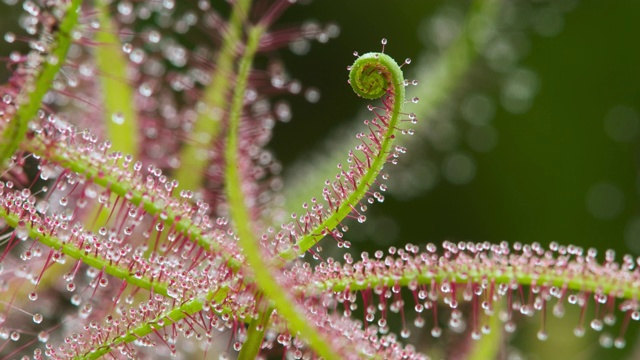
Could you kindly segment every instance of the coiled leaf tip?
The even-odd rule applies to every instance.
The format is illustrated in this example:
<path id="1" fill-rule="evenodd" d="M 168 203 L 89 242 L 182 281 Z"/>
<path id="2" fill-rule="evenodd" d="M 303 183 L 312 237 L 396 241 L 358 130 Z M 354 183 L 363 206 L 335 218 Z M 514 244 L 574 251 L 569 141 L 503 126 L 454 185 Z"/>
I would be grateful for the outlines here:
<path id="1" fill-rule="evenodd" d="M 397 79 L 403 79 L 402 71 L 394 59 L 383 53 L 371 52 L 358 57 L 350 68 L 349 81 L 354 91 L 361 97 L 368 99 L 376 99 L 381 97 L 390 90 L 390 83 L 395 90 L 401 86 L 401 84 L 396 84 Z"/>

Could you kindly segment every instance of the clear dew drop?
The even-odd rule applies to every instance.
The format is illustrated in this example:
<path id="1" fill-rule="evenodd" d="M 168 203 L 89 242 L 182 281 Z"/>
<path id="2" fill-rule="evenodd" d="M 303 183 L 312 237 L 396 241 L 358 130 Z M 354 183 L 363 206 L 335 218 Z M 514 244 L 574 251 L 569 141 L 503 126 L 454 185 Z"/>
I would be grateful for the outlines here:
<path id="1" fill-rule="evenodd" d="M 116 124 L 120 125 L 124 123 L 124 115 L 120 112 L 116 112 L 112 114 L 111 120 Z"/>
<path id="2" fill-rule="evenodd" d="M 540 330 L 537 334 L 537 338 L 542 341 L 544 341 L 548 339 L 548 333 L 546 331 Z"/>
<path id="3" fill-rule="evenodd" d="M 119 13 L 126 16 L 131 14 L 133 11 L 133 5 L 128 1 L 124 1 L 119 3 L 117 9 Z"/>
<path id="4" fill-rule="evenodd" d="M 616 320 L 615 316 L 612 314 L 606 314 L 603 319 L 605 324 L 611 326 L 615 324 Z"/>
<path id="5" fill-rule="evenodd" d="M 59 60 L 59 58 L 57 56 L 53 55 L 49 55 L 47 58 L 47 63 L 54 66 L 58 64 Z"/>
<path id="6" fill-rule="evenodd" d="M 20 226 L 15 229 L 15 234 L 18 238 L 19 240 L 23 241 L 27 240 L 29 234 L 29 230 L 25 227 L 24 226 Z"/>
<path id="7" fill-rule="evenodd" d="M 133 48 L 132 44 L 128 43 L 124 43 L 122 47 L 123 52 L 130 54 L 133 49 Z"/>
<path id="8" fill-rule="evenodd" d="M 29 300 L 33 301 L 37 300 L 38 296 L 36 292 L 31 292 L 28 296 Z"/>
<path id="9" fill-rule="evenodd" d="M 175 6 L 175 1 L 173 0 L 163 0 L 162 3 L 163 7 L 168 10 L 170 10 L 174 8 Z"/>
<path id="10" fill-rule="evenodd" d="M 307 101 L 311 103 L 317 103 L 320 99 L 320 93 L 317 89 L 313 88 L 308 88 L 305 92 L 304 96 Z"/>
<path id="11" fill-rule="evenodd" d="M 11 333 L 10 338 L 13 341 L 18 341 L 20 338 L 20 333 L 15 331 Z"/>
<path id="12" fill-rule="evenodd" d="M 593 330 L 597 331 L 601 331 L 603 328 L 603 324 L 602 320 L 596 319 L 595 319 L 591 321 L 590 325 Z"/>
<path id="13" fill-rule="evenodd" d="M 561 306 L 557 304 L 553 306 L 553 312 L 554 316 L 559 317 L 557 318 L 562 318 L 564 315 L 565 314 L 564 307 Z"/>
<path id="14" fill-rule="evenodd" d="M 41 343 L 46 343 L 49 339 L 49 333 L 45 331 L 42 331 L 38 333 L 38 341 L 43 342 Z"/>
<path id="15" fill-rule="evenodd" d="M 151 85 L 145 82 L 146 83 L 141 84 L 138 90 L 141 95 L 145 97 L 150 97 L 152 94 L 152 89 Z"/>
<path id="16" fill-rule="evenodd" d="M 161 38 L 161 34 L 157 31 L 153 30 L 148 33 L 148 38 L 149 42 L 153 43 L 157 43 L 160 42 Z"/>
<path id="17" fill-rule="evenodd" d="M 40 168 L 40 178 L 43 180 L 47 180 L 55 174 L 55 169 L 51 166 L 45 165 L 41 165 Z"/>
<path id="18" fill-rule="evenodd" d="M 35 313 L 32 318 L 33 322 L 37 324 L 40 324 L 43 320 L 43 315 L 39 313 Z"/>
<path id="19" fill-rule="evenodd" d="M 613 337 L 609 334 L 608 334 L 605 333 L 600 336 L 599 341 L 600 345 L 605 348 L 610 348 L 613 346 L 614 342 L 614 341 Z"/>
<path id="20" fill-rule="evenodd" d="M 92 199 L 96 198 L 98 195 L 98 193 L 97 188 L 95 184 L 90 184 L 85 187 L 84 192 L 85 196 Z"/>
<path id="21" fill-rule="evenodd" d="M 514 333 L 516 329 L 516 326 L 514 322 L 512 321 L 508 321 L 504 326 L 505 331 L 509 333 Z"/>
<path id="22" fill-rule="evenodd" d="M 46 213 L 49 207 L 49 203 L 45 200 L 41 200 L 37 202 L 36 207 L 36 211 L 42 214 Z"/>
<path id="23" fill-rule="evenodd" d="M 13 43 L 15 41 L 16 37 L 14 33 L 10 32 L 6 32 L 4 36 L 4 40 L 8 43 Z"/>

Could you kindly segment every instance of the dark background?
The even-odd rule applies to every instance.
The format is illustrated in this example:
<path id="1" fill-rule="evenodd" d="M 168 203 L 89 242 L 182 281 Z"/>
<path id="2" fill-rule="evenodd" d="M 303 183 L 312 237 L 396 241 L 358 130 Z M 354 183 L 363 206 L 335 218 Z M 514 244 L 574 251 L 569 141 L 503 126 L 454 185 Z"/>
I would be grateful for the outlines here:
<path id="1" fill-rule="evenodd" d="M 518 64 L 536 72 L 539 83 L 539 91 L 529 110 L 521 114 L 511 114 L 500 103 L 500 74 L 482 74 L 482 65 L 475 65 L 454 94 L 454 101 L 464 97 L 467 92 L 480 89 L 494 100 L 496 114 L 491 121 L 498 132 L 497 146 L 487 153 L 473 153 L 477 162 L 476 175 L 470 183 L 458 187 L 442 179 L 436 187 L 420 198 L 408 202 L 390 201 L 378 206 L 386 212 L 398 214 L 402 235 L 414 241 L 437 241 L 443 239 L 458 239 L 557 242 L 588 245 L 612 246 L 620 251 L 640 253 L 640 244 L 635 248 L 625 245 L 625 230 L 630 220 L 638 214 L 637 158 L 638 150 L 636 132 L 625 142 L 614 141 L 605 131 L 605 117 L 616 105 L 631 109 L 636 124 L 640 105 L 640 51 L 637 47 L 640 13 L 640 3 L 633 1 L 600 2 L 585 0 L 564 16 L 563 30 L 556 36 L 541 36 L 532 31 L 525 32 L 530 44 L 529 53 Z M 381 37 L 389 38 L 387 52 L 398 59 L 417 56 L 424 49 L 418 40 L 417 30 L 424 17 L 428 17 L 439 4 L 413 1 L 395 1 L 392 7 L 382 1 L 367 1 L 370 11 L 359 10 L 364 1 L 351 1 L 338 5 L 320 2 L 291 10 L 305 10 L 320 21 L 334 21 L 341 26 L 341 36 L 327 44 L 313 44 L 309 54 L 300 58 L 284 55 L 289 72 L 305 84 L 318 87 L 323 93 L 319 104 L 305 104 L 293 98 L 294 116 L 291 123 L 278 125 L 272 147 L 285 164 L 301 158 L 326 136 L 334 126 L 354 120 L 367 103 L 353 95 L 346 81 L 346 68 L 353 60 L 352 52 L 378 51 Z M 587 209 L 587 194 L 594 185 L 604 182 L 615 185 L 623 195 L 622 209 L 610 219 L 597 219 Z M 409 96 L 420 95 L 420 88 L 430 86 L 423 82 L 416 88 L 408 88 Z M 459 149 L 474 152 L 462 142 Z M 462 122 L 457 115 L 452 121 Z M 421 227 L 413 226 L 419 220 Z"/>

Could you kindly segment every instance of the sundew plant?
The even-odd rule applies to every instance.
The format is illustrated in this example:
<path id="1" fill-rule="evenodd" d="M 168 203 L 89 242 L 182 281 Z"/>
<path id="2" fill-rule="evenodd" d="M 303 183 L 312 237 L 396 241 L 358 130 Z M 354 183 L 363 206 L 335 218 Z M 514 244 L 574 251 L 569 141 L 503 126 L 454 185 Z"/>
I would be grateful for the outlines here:
<path id="1" fill-rule="evenodd" d="M 290 104 L 311 103 L 310 110 L 327 118 L 344 117 L 339 106 L 320 105 L 323 90 L 301 81 L 288 64 L 291 54 L 304 55 L 339 39 L 340 23 L 291 18 L 304 5 L 292 0 L 175 1 L 171 0 L 4 0 L 2 57 L 6 70 L 0 90 L 0 357 L 11 359 L 181 358 L 246 359 L 465 359 L 519 358 L 509 343 L 525 323 L 536 323 L 530 341 L 549 341 L 551 318 L 577 314 L 568 331 L 579 337 L 595 332 L 598 344 L 615 357 L 635 342 L 631 332 L 640 318 L 638 258 L 582 245 L 575 239 L 547 243 L 455 240 L 361 243 L 359 233 L 374 221 L 386 236 L 394 225 L 373 210 L 391 196 L 404 199 L 435 188 L 433 164 L 441 160 L 442 177 L 456 186 L 470 183 L 477 166 L 469 153 L 452 151 L 452 133 L 468 131 L 469 148 L 480 153 L 490 151 L 497 140 L 496 129 L 486 122 L 493 107 L 487 95 L 460 95 L 469 88 L 475 61 L 482 56 L 495 82 L 502 82 L 502 105 L 512 113 L 526 113 L 540 87 L 534 72 L 517 64 L 526 51 L 526 23 L 543 36 L 553 36 L 574 4 L 568 0 L 537 9 L 537 15 L 524 22 L 522 4 L 479 0 L 441 9 L 422 28 L 433 51 L 412 61 L 392 39 L 363 32 L 368 48 L 355 44 L 340 72 L 332 73 L 302 55 L 295 60 L 328 78 L 340 78 L 363 113 L 325 149 L 287 170 L 272 151 L 274 130 L 305 120 L 305 112 Z M 631 108 L 617 107 L 605 125 L 610 136 L 630 142 L 638 118 Z M 595 206 L 616 196 L 604 183 L 586 199 L 597 218 L 611 215 Z M 458 128 L 447 115 L 447 102 L 463 96 L 461 113 L 469 129 Z M 429 164 L 411 157 L 412 149 L 429 149 Z M 430 231 L 415 223 L 421 234 Z"/>

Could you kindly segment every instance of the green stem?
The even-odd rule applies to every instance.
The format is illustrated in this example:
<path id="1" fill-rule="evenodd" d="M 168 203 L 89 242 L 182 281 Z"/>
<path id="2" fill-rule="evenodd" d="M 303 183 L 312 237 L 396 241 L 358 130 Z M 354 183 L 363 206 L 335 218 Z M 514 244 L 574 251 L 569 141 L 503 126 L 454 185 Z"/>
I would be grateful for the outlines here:
<path id="1" fill-rule="evenodd" d="M 489 327 L 491 330 L 489 334 L 483 334 L 482 337 L 473 343 L 471 351 L 467 355 L 467 360 L 476 360 L 497 359 L 501 349 L 501 342 L 503 337 L 502 322 L 499 315 L 501 311 L 503 311 L 506 306 L 505 298 L 501 300 L 492 302 L 493 310 L 493 315 L 490 316 L 489 321 Z"/>
<path id="2" fill-rule="evenodd" d="M 622 274 L 615 276 L 618 281 L 610 281 L 613 275 L 609 274 L 598 275 L 586 273 L 581 277 L 550 268 L 546 271 L 535 273 L 531 270 L 524 270 L 510 265 L 502 266 L 494 265 L 492 269 L 482 269 L 482 264 L 473 263 L 466 267 L 450 270 L 445 270 L 451 266 L 455 266 L 442 261 L 439 265 L 439 270 L 427 269 L 423 271 L 409 270 L 402 274 L 379 271 L 380 275 L 370 276 L 359 278 L 348 278 L 337 280 L 315 281 L 306 286 L 300 287 L 293 290 L 294 294 L 305 294 L 309 296 L 329 291 L 339 292 L 347 289 L 354 291 L 364 290 L 380 286 L 390 287 L 395 285 L 406 286 L 413 282 L 424 285 L 446 281 L 454 283 L 476 283 L 486 280 L 493 281 L 497 284 L 506 284 L 517 283 L 524 286 L 532 284 L 550 286 L 576 291 L 584 291 L 593 293 L 614 294 L 620 298 L 634 299 L 640 296 L 640 290 L 633 279 Z M 470 265 L 477 265 L 472 269 Z"/>
<path id="3" fill-rule="evenodd" d="M 221 302 L 227 297 L 228 293 L 227 289 L 222 289 L 218 291 L 208 293 L 201 299 L 193 299 L 158 316 L 155 319 L 147 321 L 140 325 L 130 330 L 125 334 L 117 337 L 103 344 L 95 350 L 75 358 L 78 359 L 96 359 L 111 352 L 118 344 L 132 342 L 140 338 L 148 335 L 155 331 L 176 323 L 189 316 L 197 313 L 203 310 L 204 302 Z"/>
<path id="4" fill-rule="evenodd" d="M 388 120 L 387 129 L 383 137 L 378 154 L 374 158 L 370 166 L 360 180 L 355 189 L 348 197 L 341 202 L 336 211 L 333 212 L 316 227 L 302 236 L 297 243 L 298 248 L 297 251 L 291 249 L 285 252 L 280 253 L 278 256 L 284 260 L 292 260 L 308 250 L 324 237 L 323 233 L 326 229 L 331 230 L 335 229 L 358 204 L 369 190 L 385 164 L 395 138 L 395 134 L 405 99 L 404 79 L 402 71 L 394 59 L 385 54 L 379 53 L 370 53 L 362 56 L 358 59 L 377 61 L 388 71 L 394 92 L 394 100 L 393 108 Z"/>
<path id="5" fill-rule="evenodd" d="M 317 354 L 327 359 L 336 359 L 340 358 L 339 354 L 333 350 L 329 342 L 308 320 L 303 314 L 305 314 L 288 294 L 277 282 L 273 274 L 273 270 L 264 259 L 259 241 L 253 232 L 252 225 L 246 206 L 242 186 L 243 181 L 238 170 L 238 147 L 240 119 L 248 76 L 259 40 L 263 30 L 260 25 L 249 30 L 249 36 L 244 53 L 241 59 L 229 117 L 229 129 L 225 154 L 227 194 L 230 207 L 230 211 L 236 227 L 240 245 L 251 267 L 252 274 L 257 285 L 260 289 L 273 304 L 279 315 L 286 319 L 288 326 L 292 331 L 297 332 L 307 341 Z M 252 338 L 251 342 L 258 341 Z"/>
<path id="6" fill-rule="evenodd" d="M 243 344 L 240 352 L 238 356 L 238 360 L 249 360 L 256 359 L 261 347 L 265 332 L 269 324 L 273 310 L 272 308 L 268 308 L 265 312 L 260 312 L 259 317 L 255 319 L 248 324 L 247 339 Z"/>
<path id="7" fill-rule="evenodd" d="M 128 62 L 121 49 L 122 45 L 116 34 L 117 30 L 109 15 L 109 7 L 104 0 L 98 0 L 96 4 L 98 18 L 100 23 L 100 29 L 96 32 L 95 41 L 100 44 L 95 49 L 96 66 L 100 74 L 99 79 L 102 86 L 102 92 L 104 123 L 106 127 L 106 133 L 105 138 L 111 141 L 111 151 L 118 151 L 124 154 L 138 155 L 138 145 L 139 128 L 137 112 L 134 106 L 135 93 L 127 77 Z"/>
<path id="8" fill-rule="evenodd" d="M 169 228 L 173 227 L 176 233 L 182 233 L 187 234 L 190 240 L 209 251 L 219 253 L 224 257 L 230 267 L 235 270 L 241 269 L 241 262 L 230 254 L 224 251 L 219 242 L 204 234 L 202 230 L 187 217 L 181 215 L 178 208 L 169 206 L 168 202 L 175 199 L 163 199 L 165 195 L 155 195 L 143 186 L 130 179 L 122 180 L 122 171 L 129 171 L 129 169 L 115 169 L 103 162 L 80 155 L 65 143 L 55 142 L 45 144 L 35 138 L 21 143 L 21 149 L 28 151 L 59 165 L 82 176 L 92 182 L 127 200 L 134 205 L 142 207 L 146 213 L 154 217 L 156 216 Z"/>
<path id="9" fill-rule="evenodd" d="M 195 190 L 201 188 L 207 166 L 211 163 L 208 154 L 213 140 L 225 134 L 221 134 L 223 120 L 227 113 L 228 107 L 228 95 L 233 83 L 230 75 L 235 73 L 235 66 L 238 50 L 238 46 L 242 41 L 242 29 L 245 24 L 246 17 L 250 9 L 251 0 L 239 0 L 233 3 L 233 9 L 229 19 L 222 45 L 215 64 L 215 68 L 212 75 L 212 81 L 205 91 L 202 102 L 206 105 L 206 110 L 200 111 L 191 132 L 191 138 L 182 149 L 180 155 L 181 166 L 176 172 L 174 177 L 179 183 L 179 189 Z"/>
<path id="10" fill-rule="evenodd" d="M 131 269 L 113 264 L 113 262 L 86 252 L 82 249 L 73 244 L 65 242 L 47 232 L 40 230 L 30 222 L 25 222 L 24 227 L 29 233 L 29 237 L 50 248 L 58 250 L 70 257 L 81 261 L 85 264 L 104 271 L 105 273 L 126 281 L 130 284 L 147 290 L 151 290 L 164 296 L 168 296 L 167 288 L 167 284 L 163 282 L 153 282 L 150 278 L 145 276 L 138 278 L 132 273 Z M 3 218 L 8 226 L 15 228 L 19 227 L 20 218 L 16 214 L 8 213 L 4 207 L 0 207 L 0 217 Z"/>
<path id="11" fill-rule="evenodd" d="M 52 87 L 53 82 L 61 67 L 65 62 L 68 51 L 73 41 L 72 37 L 72 33 L 78 22 L 78 15 L 82 0 L 73 0 L 67 8 L 64 17 L 61 22 L 55 40 L 50 46 L 50 50 L 48 54 L 40 54 L 42 63 L 41 71 L 35 76 L 35 80 L 30 81 L 25 85 L 28 95 L 28 99 L 18 99 L 16 102 L 19 107 L 15 115 L 3 133 L 0 142 L 0 166 L 8 159 L 12 156 L 26 136 L 29 121 L 36 115 L 41 106 L 43 98 Z"/>

